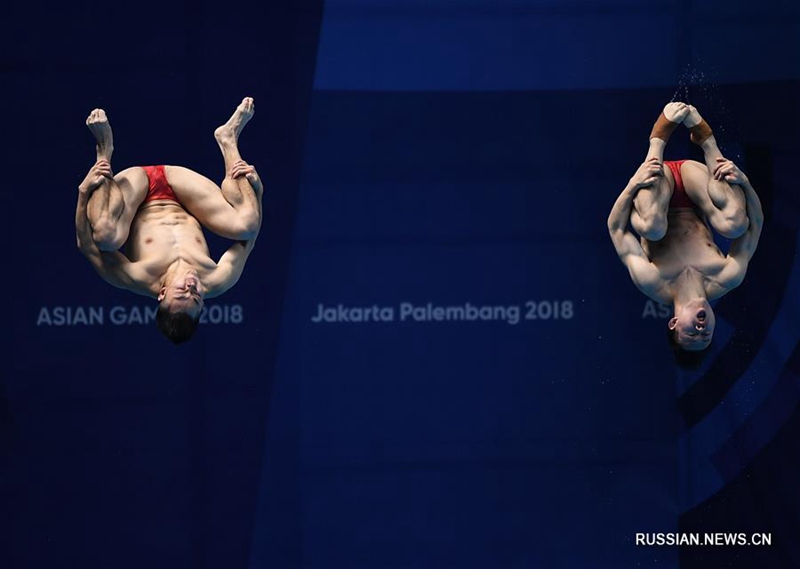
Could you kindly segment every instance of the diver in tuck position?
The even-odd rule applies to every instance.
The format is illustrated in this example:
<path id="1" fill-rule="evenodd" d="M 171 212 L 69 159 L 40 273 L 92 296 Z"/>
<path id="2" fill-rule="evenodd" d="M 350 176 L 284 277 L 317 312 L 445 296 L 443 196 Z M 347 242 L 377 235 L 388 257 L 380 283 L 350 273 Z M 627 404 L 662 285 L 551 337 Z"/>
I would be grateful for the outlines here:
<path id="1" fill-rule="evenodd" d="M 695 108 L 684 103 L 671 103 L 666 106 L 653 127 L 647 156 L 616 201 L 608 218 L 608 229 L 615 248 L 637 288 L 653 300 L 674 306 L 674 315 L 667 323 L 678 362 L 689 364 L 710 344 L 715 329 L 715 317 L 709 302 L 726 294 L 741 283 L 757 246 L 763 223 L 763 213 L 759 198 L 744 173 L 720 152 L 711 129 Z M 663 151 L 671 133 L 682 123 L 690 130 L 690 140 L 704 150 L 704 164 L 689 160 L 663 162 Z M 728 252 L 725 256 L 714 243 L 711 228 L 732 241 Z M 629 222 L 638 236 L 628 229 Z"/>
<path id="2" fill-rule="evenodd" d="M 263 185 L 255 169 L 240 158 L 237 141 L 242 129 L 254 114 L 253 98 L 245 98 L 227 122 L 214 132 L 224 158 L 225 176 L 220 187 L 200 174 L 183 167 L 164 165 L 127 168 L 114 176 L 110 162 L 114 147 L 112 133 L 106 114 L 101 108 L 93 110 L 86 122 L 97 142 L 97 160 L 79 187 L 75 221 L 78 247 L 103 279 L 114 286 L 158 300 L 157 326 L 176 345 L 189 339 L 195 331 L 205 298 L 213 298 L 225 292 L 238 281 L 260 229 Z M 216 262 L 211 259 L 201 226 L 225 238 L 236 241 Z M 124 254 L 118 250 L 124 245 Z"/>

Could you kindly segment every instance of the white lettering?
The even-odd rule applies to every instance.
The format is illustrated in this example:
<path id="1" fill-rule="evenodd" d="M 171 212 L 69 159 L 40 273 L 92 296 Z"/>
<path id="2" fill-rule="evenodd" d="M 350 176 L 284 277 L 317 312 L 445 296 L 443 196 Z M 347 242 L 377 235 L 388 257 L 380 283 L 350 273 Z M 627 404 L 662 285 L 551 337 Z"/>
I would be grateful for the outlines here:
<path id="1" fill-rule="evenodd" d="M 326 322 L 333 323 L 340 322 L 344 322 L 348 323 L 353 322 L 359 323 L 364 322 L 389 322 L 394 321 L 394 309 L 390 307 L 383 307 L 376 305 L 365 307 L 350 307 L 340 304 L 335 307 L 327 307 L 321 303 L 317 305 L 317 311 L 315 315 L 311 317 L 311 321 L 315 323 Z"/>
<path id="2" fill-rule="evenodd" d="M 140 309 L 135 306 L 130 309 L 127 321 L 127 324 L 142 324 L 143 321 Z"/>
<path id="3" fill-rule="evenodd" d="M 88 324 L 88 319 L 87 321 L 85 310 L 81 307 L 77 307 L 75 311 L 74 317 L 72 321 L 73 324 L 84 324 L 84 325 Z"/>
<path id="4" fill-rule="evenodd" d="M 504 321 L 512 325 L 520 323 L 521 310 L 519 305 L 497 306 L 486 305 L 476 306 L 468 302 L 463 305 L 449 306 L 436 306 L 432 303 L 421 305 L 415 305 L 409 302 L 402 302 L 399 307 L 400 321 L 428 322 L 453 321 Z"/>
<path id="5" fill-rule="evenodd" d="M 641 316 L 642 319 L 655 318 L 669 318 L 673 312 L 672 308 L 667 305 L 656 302 L 652 300 L 648 300 L 645 304 Z"/>
<path id="6" fill-rule="evenodd" d="M 70 309 L 58 306 L 53 309 L 53 321 L 56 326 L 60 326 L 64 325 L 67 320 L 67 316 L 69 315 L 69 310 Z"/>
<path id="7" fill-rule="evenodd" d="M 125 308 L 121 306 L 115 306 L 110 310 L 109 314 L 111 322 L 115 325 L 119 325 L 124 324 L 126 320 L 125 315 Z"/>
<path id="8" fill-rule="evenodd" d="M 49 311 L 45 306 L 40 309 L 39 315 L 37 319 L 37 327 L 43 324 L 48 325 L 52 325 L 52 322 Z"/>
<path id="9" fill-rule="evenodd" d="M 103 307 L 89 307 L 89 323 L 92 325 L 103 325 Z"/>
<path id="10" fill-rule="evenodd" d="M 75 307 L 57 306 L 53 307 L 41 306 L 36 318 L 36 326 L 92 326 L 105 324 L 105 308 L 101 306 L 79 306 Z M 152 304 L 138 306 L 126 307 L 117 305 L 112 307 L 108 312 L 110 325 L 124 325 L 149 324 L 155 322 L 157 311 L 157 306 Z M 212 323 L 229 323 L 240 324 L 243 320 L 243 307 L 237 304 L 232 306 L 224 305 L 216 305 L 211 308 Z"/>
<path id="11" fill-rule="evenodd" d="M 57 306 L 52 308 L 45 307 L 41 307 L 37 317 L 36 325 L 39 326 L 45 325 L 50 326 L 73 326 L 82 325 L 86 326 L 90 325 L 103 324 L 103 307 L 69 307 Z"/>

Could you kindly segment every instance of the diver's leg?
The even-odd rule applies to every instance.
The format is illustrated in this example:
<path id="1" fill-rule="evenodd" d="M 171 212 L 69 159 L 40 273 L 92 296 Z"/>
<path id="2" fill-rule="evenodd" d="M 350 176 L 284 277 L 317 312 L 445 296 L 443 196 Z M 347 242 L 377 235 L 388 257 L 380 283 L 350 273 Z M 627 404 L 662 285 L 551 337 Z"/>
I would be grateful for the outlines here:
<path id="1" fill-rule="evenodd" d="M 714 179 L 714 172 L 718 164 L 718 159 L 723 158 L 712 131 L 695 107 L 690 106 L 684 124 L 691 131 L 691 141 L 703 148 L 705 167 L 695 162 L 685 162 L 681 169 L 687 194 L 703 211 L 714 229 L 724 237 L 733 239 L 740 236 L 747 230 L 749 223 L 746 213 L 746 204 L 743 192 L 738 186 L 729 184 L 724 180 Z"/>
<path id="2" fill-rule="evenodd" d="M 261 198 L 263 186 L 254 169 L 242 160 L 238 148 L 238 138 L 244 126 L 254 114 L 254 107 L 252 98 L 245 98 L 225 124 L 216 129 L 215 136 L 222 152 L 225 164 L 225 177 L 220 187 L 207 178 L 189 169 L 177 166 L 166 166 L 167 178 L 181 204 L 207 228 L 224 237 L 232 239 L 247 239 L 259 228 L 261 217 Z"/>
<path id="3" fill-rule="evenodd" d="M 241 157 L 238 146 L 238 139 L 242 129 L 254 114 L 254 103 L 252 98 L 246 97 L 241 103 L 227 122 L 215 130 L 215 136 L 223 156 L 225 168 L 225 177 L 221 183 L 222 193 L 226 200 L 245 218 L 260 223 L 261 215 L 261 203 L 263 191 L 263 184 L 253 168 L 248 165 Z"/>
<path id="4" fill-rule="evenodd" d="M 106 180 L 92 193 L 87 206 L 87 216 L 92 227 L 94 240 L 100 250 L 116 252 L 127 240 L 132 220 L 147 191 L 148 183 L 146 175 L 142 168 L 130 168 Z M 114 148 L 112 131 L 105 112 L 101 109 L 94 109 L 85 122 L 97 141 L 96 152 L 97 160 L 105 160 L 110 163 Z"/>
<path id="5" fill-rule="evenodd" d="M 637 192 L 631 213 L 631 224 L 639 235 L 650 241 L 657 241 L 663 238 L 667 229 L 667 216 L 673 187 L 666 176 L 662 175 L 656 183 Z M 659 162 L 663 162 L 664 149 L 671 134 L 684 119 L 688 112 L 688 106 L 683 103 L 668 103 L 654 125 L 650 135 L 650 144 L 645 161 L 655 157 Z"/>

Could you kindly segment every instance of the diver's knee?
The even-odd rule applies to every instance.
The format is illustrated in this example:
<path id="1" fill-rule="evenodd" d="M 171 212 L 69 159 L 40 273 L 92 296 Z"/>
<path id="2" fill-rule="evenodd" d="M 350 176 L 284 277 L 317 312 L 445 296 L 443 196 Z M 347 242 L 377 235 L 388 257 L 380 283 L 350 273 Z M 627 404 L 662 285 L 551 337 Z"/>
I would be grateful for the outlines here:
<path id="1" fill-rule="evenodd" d="M 93 228 L 93 239 L 98 248 L 102 251 L 113 252 L 121 248 L 124 243 L 124 239 L 120 236 L 115 224 L 109 221 L 102 221 L 97 222 Z"/>
<path id="2" fill-rule="evenodd" d="M 235 228 L 235 239 L 244 241 L 254 239 L 257 235 L 260 228 L 260 217 L 257 211 L 253 210 L 252 211 L 248 210 L 240 214 L 238 222 Z"/>
<path id="3" fill-rule="evenodd" d="M 666 234 L 668 225 L 666 217 L 661 215 L 651 215 L 649 216 L 640 216 L 640 220 L 639 227 L 634 227 L 640 235 L 649 241 L 658 241 L 664 238 Z"/>
<path id="4" fill-rule="evenodd" d="M 715 228 L 719 233 L 719 234 L 728 239 L 735 239 L 742 236 L 747 230 L 749 226 L 749 219 L 743 211 L 739 211 L 734 214 L 723 219 L 716 224 Z"/>

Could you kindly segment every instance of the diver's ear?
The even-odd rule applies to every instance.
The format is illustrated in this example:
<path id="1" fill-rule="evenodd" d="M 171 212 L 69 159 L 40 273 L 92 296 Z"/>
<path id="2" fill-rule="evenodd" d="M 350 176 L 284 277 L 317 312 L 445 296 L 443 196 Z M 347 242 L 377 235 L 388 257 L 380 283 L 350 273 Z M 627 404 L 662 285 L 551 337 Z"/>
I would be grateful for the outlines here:
<path id="1" fill-rule="evenodd" d="M 671 330 L 675 330 L 677 326 L 678 317 L 672 317 L 668 322 L 668 328 Z"/>
<path id="2" fill-rule="evenodd" d="M 166 294 L 166 287 L 162 287 L 157 298 L 158 302 L 160 302 L 165 298 Z"/>

